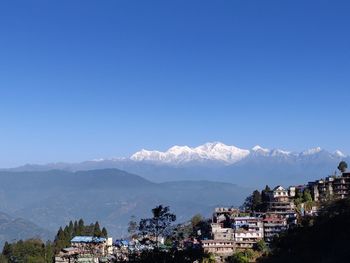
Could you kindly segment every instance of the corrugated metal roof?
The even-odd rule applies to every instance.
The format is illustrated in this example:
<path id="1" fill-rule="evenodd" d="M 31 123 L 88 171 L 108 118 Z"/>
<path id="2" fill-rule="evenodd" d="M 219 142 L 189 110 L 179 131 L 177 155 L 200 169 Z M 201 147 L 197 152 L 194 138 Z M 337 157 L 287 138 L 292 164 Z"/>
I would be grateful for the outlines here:
<path id="1" fill-rule="evenodd" d="M 106 241 L 106 238 L 99 237 L 87 236 L 75 236 L 71 241 L 71 242 L 82 243 L 102 243 Z"/>

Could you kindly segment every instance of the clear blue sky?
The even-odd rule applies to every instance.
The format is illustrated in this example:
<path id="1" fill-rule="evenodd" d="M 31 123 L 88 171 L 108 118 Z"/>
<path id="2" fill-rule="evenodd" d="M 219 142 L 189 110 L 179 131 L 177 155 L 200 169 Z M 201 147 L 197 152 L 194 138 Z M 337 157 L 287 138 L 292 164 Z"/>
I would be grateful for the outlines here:
<path id="1" fill-rule="evenodd" d="M 23 1 L 9 0 L 0 2 L 0 168 L 28 163 L 43 163 L 57 161 L 81 161 L 100 157 L 127 156 L 141 148 L 164 150 L 175 144 L 195 146 L 208 141 L 220 141 L 247 149 L 257 144 L 267 147 L 299 151 L 316 145 L 331 150 L 339 149 L 350 155 L 349 123 L 350 79 L 350 1 L 299 0 L 253 1 L 240 0 L 222 1 L 129 1 L 123 0 L 97 1 L 78 0 L 45 1 Z"/>

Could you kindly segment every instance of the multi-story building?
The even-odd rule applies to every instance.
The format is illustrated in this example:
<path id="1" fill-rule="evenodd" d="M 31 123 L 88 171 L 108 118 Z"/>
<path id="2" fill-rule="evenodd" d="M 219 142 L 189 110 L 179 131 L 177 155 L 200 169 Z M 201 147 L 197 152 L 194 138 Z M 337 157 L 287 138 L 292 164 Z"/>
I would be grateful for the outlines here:
<path id="1" fill-rule="evenodd" d="M 268 211 L 271 212 L 282 215 L 287 214 L 293 213 L 295 210 L 294 202 L 292 201 L 290 196 L 289 193 L 290 192 L 295 195 L 295 189 L 286 190 L 285 188 L 281 186 L 276 186 L 269 194 Z"/>
<path id="2" fill-rule="evenodd" d="M 88 262 L 97 263 L 104 259 L 113 253 L 112 238 L 102 238 L 90 236 L 75 236 L 71 241 L 71 247 L 62 249 L 55 257 L 55 262 L 64 263 L 74 262 L 71 260 L 75 259 L 79 262 Z"/>
<path id="3" fill-rule="evenodd" d="M 350 172 L 345 172 L 340 176 L 330 176 L 323 179 L 317 180 L 313 182 L 308 182 L 308 188 L 310 189 L 312 196 L 315 201 L 326 201 L 332 199 L 342 199 L 348 197 L 350 194 Z"/>
<path id="4" fill-rule="evenodd" d="M 231 240 L 202 240 L 202 246 L 205 253 L 212 253 L 219 256 L 224 257 L 231 256 L 236 250 L 236 246 L 235 241 Z"/>
<path id="5" fill-rule="evenodd" d="M 224 228 L 222 224 L 220 223 L 213 223 L 211 224 L 211 228 L 212 238 L 215 240 L 233 240 L 234 238 L 234 232 L 232 228 Z"/>
<path id="6" fill-rule="evenodd" d="M 239 209 L 238 209 L 231 207 L 216 207 L 213 214 L 213 222 L 217 223 L 221 223 L 227 220 L 229 220 L 239 215 L 240 212 Z"/>
<path id="7" fill-rule="evenodd" d="M 288 229 L 287 219 L 283 217 L 271 216 L 267 216 L 267 217 L 263 219 L 264 233 L 264 240 L 267 242 L 271 242 L 274 237 L 278 235 L 282 232 Z"/>
<path id="8" fill-rule="evenodd" d="M 237 249 L 239 249 L 252 248 L 254 244 L 260 240 L 264 238 L 263 223 L 262 218 L 254 217 L 235 217 L 233 220 L 232 226 L 234 230 L 234 241 L 235 239 Z"/>
<path id="9" fill-rule="evenodd" d="M 254 244 L 256 244 L 258 241 L 263 239 L 263 232 L 251 231 L 241 228 L 234 231 L 234 240 L 236 244 L 237 249 L 242 249 L 253 248 Z"/>

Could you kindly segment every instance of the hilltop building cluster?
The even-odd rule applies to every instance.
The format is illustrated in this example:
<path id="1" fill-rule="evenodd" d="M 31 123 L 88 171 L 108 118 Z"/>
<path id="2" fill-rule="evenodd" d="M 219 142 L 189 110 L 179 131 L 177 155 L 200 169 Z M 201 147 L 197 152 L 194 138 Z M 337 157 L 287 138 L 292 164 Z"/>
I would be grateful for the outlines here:
<path id="1" fill-rule="evenodd" d="M 231 255 L 238 250 L 253 248 L 256 243 L 262 240 L 269 243 L 276 235 L 297 223 L 297 215 L 293 199 L 295 195 L 295 187 L 291 187 L 287 190 L 281 186 L 277 186 L 272 190 L 265 193 L 267 200 L 264 211 L 255 212 L 255 211 L 243 211 L 239 209 L 226 207 L 219 207 L 214 210 L 211 226 L 212 239 L 202 240 L 203 248 L 205 252 L 214 254 L 223 257 Z"/>
<path id="2" fill-rule="evenodd" d="M 212 253 L 221 258 L 227 257 L 238 251 L 253 248 L 260 242 L 269 243 L 282 232 L 297 225 L 301 218 L 305 216 L 316 216 L 323 202 L 335 199 L 342 199 L 350 196 L 350 172 L 344 172 L 339 176 L 335 175 L 309 183 L 305 185 L 293 186 L 286 188 L 280 185 L 271 190 L 264 190 L 262 193 L 262 202 L 259 208 L 255 210 L 239 209 L 231 207 L 219 207 L 215 208 L 212 218 L 211 229 L 211 239 L 206 239 L 201 241 L 204 251 L 208 253 Z M 310 196 L 303 201 L 303 195 Z"/>

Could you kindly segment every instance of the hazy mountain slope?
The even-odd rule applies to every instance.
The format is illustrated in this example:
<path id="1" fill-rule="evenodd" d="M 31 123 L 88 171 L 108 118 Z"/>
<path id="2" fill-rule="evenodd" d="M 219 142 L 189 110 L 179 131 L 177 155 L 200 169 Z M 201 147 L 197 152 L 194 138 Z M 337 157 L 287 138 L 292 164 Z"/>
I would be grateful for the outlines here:
<path id="1" fill-rule="evenodd" d="M 113 234 L 126 234 L 126 225 L 132 215 L 139 217 L 149 216 L 152 208 L 159 204 L 169 205 L 177 215 L 179 221 L 186 220 L 196 213 L 200 213 L 209 216 L 216 205 L 240 205 L 251 189 L 242 188 L 232 184 L 201 181 L 197 182 L 189 181 L 183 182 L 153 183 L 138 176 L 115 169 L 106 169 L 75 172 L 59 171 L 23 172 L 0 172 L 0 178 L 3 183 L 0 187 L 0 195 L 2 199 L 0 209 L 8 211 L 15 215 L 30 219 L 38 225 L 56 231 L 60 225 L 64 225 L 71 220 L 82 218 L 88 222 L 100 221 Z"/>
<path id="2" fill-rule="evenodd" d="M 54 235 L 53 232 L 50 232 L 44 229 L 29 221 L 22 218 L 16 218 L 12 217 L 5 213 L 0 212 L 0 248 L 2 249 L 3 245 L 5 241 L 12 242 L 16 240 L 32 238 L 38 237 L 44 240 L 52 239 Z"/>

